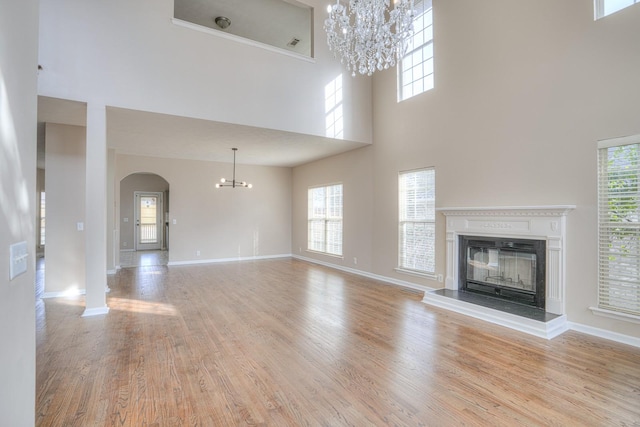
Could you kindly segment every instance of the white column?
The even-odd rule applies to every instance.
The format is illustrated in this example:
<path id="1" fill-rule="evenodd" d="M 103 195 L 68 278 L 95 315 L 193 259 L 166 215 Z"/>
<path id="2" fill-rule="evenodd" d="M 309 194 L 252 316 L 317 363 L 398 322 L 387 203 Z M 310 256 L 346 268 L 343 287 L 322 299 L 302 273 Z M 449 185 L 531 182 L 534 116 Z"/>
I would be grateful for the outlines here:
<path id="1" fill-rule="evenodd" d="M 106 107 L 102 104 L 91 103 L 87 104 L 86 175 L 85 237 L 86 241 L 86 307 L 83 316 L 106 314 L 109 310 L 106 304 L 107 275 L 106 266 L 107 250 L 106 227 L 107 197 L 107 156 L 106 133 Z"/>

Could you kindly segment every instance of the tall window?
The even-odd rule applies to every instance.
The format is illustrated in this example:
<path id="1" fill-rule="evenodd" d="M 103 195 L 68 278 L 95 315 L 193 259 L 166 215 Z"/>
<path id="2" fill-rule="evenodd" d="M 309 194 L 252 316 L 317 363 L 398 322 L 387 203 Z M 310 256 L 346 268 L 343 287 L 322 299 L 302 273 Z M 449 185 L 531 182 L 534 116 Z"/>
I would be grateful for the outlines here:
<path id="1" fill-rule="evenodd" d="M 434 87 L 434 64 L 433 41 L 433 23 L 432 0 L 417 0 L 415 6 L 416 16 L 414 19 L 414 36 L 409 40 L 407 52 L 401 61 L 398 67 L 398 101 L 402 101 L 431 89 Z"/>
<path id="2" fill-rule="evenodd" d="M 594 0 L 595 14 L 595 19 L 599 19 L 609 15 L 640 2 L 640 0 Z"/>
<path id="3" fill-rule="evenodd" d="M 599 217 L 599 283 L 598 308 L 633 315 L 640 315 L 640 135 L 599 142 L 599 182 L 598 189 Z"/>
<path id="4" fill-rule="evenodd" d="M 40 240 L 39 245 L 44 247 L 45 243 L 45 236 L 46 214 L 46 197 L 44 191 L 40 193 Z"/>
<path id="5" fill-rule="evenodd" d="M 343 202 L 343 191 L 342 184 L 337 184 L 328 186 L 309 188 L 308 193 L 308 250 L 316 251 L 338 256 L 342 256 L 342 224 Z"/>
<path id="6" fill-rule="evenodd" d="M 399 173 L 399 269 L 415 271 L 419 273 L 434 274 L 435 270 L 435 170 L 431 168 Z"/>

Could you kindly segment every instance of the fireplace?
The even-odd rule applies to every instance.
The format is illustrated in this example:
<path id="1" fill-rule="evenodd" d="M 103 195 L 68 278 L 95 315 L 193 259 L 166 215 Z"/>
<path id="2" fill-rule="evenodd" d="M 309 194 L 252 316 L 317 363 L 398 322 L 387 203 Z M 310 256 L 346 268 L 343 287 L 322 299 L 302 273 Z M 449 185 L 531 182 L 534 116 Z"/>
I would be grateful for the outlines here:
<path id="1" fill-rule="evenodd" d="M 437 208 L 437 212 L 444 215 L 446 222 L 446 268 L 443 288 L 426 291 L 423 299 L 425 303 L 443 308 L 549 339 L 568 329 L 565 311 L 566 293 L 565 269 L 567 216 L 576 206 L 570 205 L 545 206 Z"/>
<path id="2" fill-rule="evenodd" d="M 459 289 L 464 291 L 477 293 L 542 309 L 545 309 L 545 264 L 546 242 L 542 240 L 505 238 L 461 235 L 459 239 Z"/>

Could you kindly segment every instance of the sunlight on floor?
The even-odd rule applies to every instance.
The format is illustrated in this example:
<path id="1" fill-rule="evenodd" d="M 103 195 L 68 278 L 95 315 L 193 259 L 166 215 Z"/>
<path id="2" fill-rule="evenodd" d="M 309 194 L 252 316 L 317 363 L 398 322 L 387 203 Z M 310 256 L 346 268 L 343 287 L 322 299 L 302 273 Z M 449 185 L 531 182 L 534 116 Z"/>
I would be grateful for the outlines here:
<path id="1" fill-rule="evenodd" d="M 108 298 L 108 305 L 111 310 L 126 311 L 140 313 L 161 315 L 168 316 L 176 316 L 178 313 L 174 306 L 170 304 L 166 304 L 155 302 L 118 298 Z"/>

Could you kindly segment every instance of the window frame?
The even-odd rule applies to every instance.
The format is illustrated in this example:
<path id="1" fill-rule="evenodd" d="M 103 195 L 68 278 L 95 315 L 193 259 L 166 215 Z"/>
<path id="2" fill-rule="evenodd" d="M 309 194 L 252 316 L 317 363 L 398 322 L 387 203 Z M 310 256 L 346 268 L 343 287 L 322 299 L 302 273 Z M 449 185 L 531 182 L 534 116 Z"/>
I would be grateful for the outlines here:
<path id="1" fill-rule="evenodd" d="M 629 0 L 633 2 L 633 3 L 627 5 L 615 10 L 608 12 L 610 13 L 605 13 L 605 5 L 607 2 L 607 0 L 594 0 L 594 20 L 597 20 L 613 14 L 632 6 L 636 4 L 640 4 L 640 0 Z"/>
<path id="2" fill-rule="evenodd" d="M 428 3 L 429 7 L 421 9 L 421 10 L 414 19 L 414 35 L 409 39 L 407 51 L 399 62 L 397 68 L 397 102 L 401 102 L 428 91 L 434 88 L 434 64 L 433 5 L 432 0 L 421 0 L 422 4 Z M 411 94 L 405 95 L 405 87 L 415 85 L 418 83 L 422 85 L 421 89 L 417 90 L 412 87 Z M 404 67 L 411 58 L 411 68 L 405 71 Z M 413 73 L 418 68 L 420 68 L 419 77 L 414 78 Z M 411 80 L 408 84 L 405 77 L 409 74 L 413 74 Z M 427 25 L 424 21 L 424 16 L 430 16 L 431 18 Z M 430 62 L 430 73 L 425 73 L 425 68 Z M 425 40 L 421 38 L 430 32 L 430 38 Z M 416 45 L 417 39 L 422 39 L 422 42 Z M 417 26 L 420 22 L 424 23 L 418 29 Z M 414 63 L 414 56 L 420 59 Z"/>
<path id="3" fill-rule="evenodd" d="M 597 307 L 590 308 L 594 314 L 640 323 L 640 135 L 598 141 L 598 284 Z M 624 173 L 623 168 L 626 164 L 615 166 L 610 165 L 609 149 L 614 149 L 632 146 L 636 145 L 636 156 L 634 168 L 631 177 L 635 172 L 635 178 L 631 178 L 632 186 L 623 188 L 623 193 L 619 191 L 621 187 L 615 187 L 612 192 L 610 175 Z M 631 215 L 636 221 L 627 221 L 625 217 L 613 222 L 610 218 L 616 213 L 611 210 L 612 200 L 615 196 L 633 200 Z M 628 272 L 629 257 L 637 259 L 636 273 L 637 277 L 635 281 L 623 279 Z M 618 239 L 621 235 L 631 236 L 630 241 L 636 245 L 619 244 L 619 248 L 612 248 L 612 238 L 617 234 Z M 635 301 L 631 300 L 628 304 L 620 295 L 635 293 Z M 635 250 L 625 255 L 619 251 L 634 246 Z M 628 203 L 619 201 L 616 203 Z"/>
<path id="4" fill-rule="evenodd" d="M 342 257 L 344 252 L 343 237 L 344 195 L 344 187 L 342 183 L 335 183 L 323 185 L 308 187 L 307 226 L 307 251 L 317 253 L 338 257 Z M 323 213 L 317 212 L 317 207 L 314 203 L 313 191 L 324 190 L 324 205 L 322 208 Z M 337 195 L 328 190 L 339 186 L 339 206 L 331 205 L 331 199 Z M 318 247 L 314 238 L 314 231 L 322 231 L 322 236 L 321 247 Z M 339 243 L 336 238 L 331 238 L 332 232 L 339 234 Z M 319 229 L 313 225 L 320 225 Z M 338 247 L 337 251 L 331 250 Z"/>
<path id="5" fill-rule="evenodd" d="M 436 202 L 436 184 L 435 167 L 426 167 L 398 172 L 398 264 L 397 271 L 427 277 L 432 279 L 436 279 L 436 252 L 435 248 L 436 216 L 435 206 Z M 422 218 L 408 219 L 403 217 L 403 195 L 408 192 L 403 187 L 403 176 L 418 173 L 426 173 L 426 181 L 423 207 L 425 214 Z M 403 246 L 405 241 L 403 232 L 405 224 L 432 225 L 431 235 L 427 235 L 423 238 L 428 242 L 424 245 L 426 251 L 421 262 L 425 264 L 425 268 L 415 268 L 415 262 L 410 266 L 406 261 L 407 248 Z M 429 192 L 434 196 L 429 199 Z M 404 204 L 408 203 L 405 197 Z M 427 250 L 431 247 L 431 253 Z"/>

